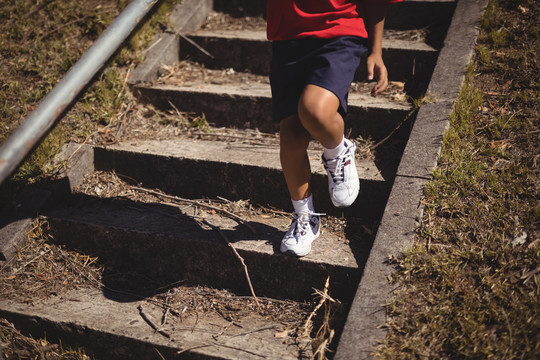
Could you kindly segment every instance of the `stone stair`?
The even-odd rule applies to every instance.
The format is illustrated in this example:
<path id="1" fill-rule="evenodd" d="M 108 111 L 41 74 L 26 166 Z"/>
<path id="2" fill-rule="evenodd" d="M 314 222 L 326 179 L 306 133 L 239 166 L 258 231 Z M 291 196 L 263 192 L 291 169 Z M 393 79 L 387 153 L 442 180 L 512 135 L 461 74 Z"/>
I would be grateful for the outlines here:
<path id="1" fill-rule="evenodd" d="M 80 190 L 58 205 L 43 212 L 56 241 L 98 258 L 116 273 L 139 274 L 153 283 L 157 289 L 175 290 L 169 285 L 180 282 L 228 290 L 237 296 L 251 296 L 245 271 L 223 238 L 231 242 L 245 261 L 255 293 L 264 298 L 300 305 L 313 300 L 313 289 L 323 289 L 329 276 L 331 295 L 346 305 L 352 302 L 376 235 L 414 119 L 411 100 L 426 91 L 456 5 L 454 1 L 433 0 L 405 1 L 389 9 L 384 55 L 393 86 L 390 91 L 394 96 L 369 97 L 369 86 L 361 82 L 364 75 L 360 69 L 351 90 L 347 128 L 352 139 L 385 140 L 372 157 L 356 156 L 362 191 L 355 204 L 346 210 L 336 209 L 329 202 L 325 172 L 320 163 L 320 148 L 314 143 L 310 149 L 316 209 L 329 215 L 323 221 L 324 231 L 308 256 L 298 259 L 279 254 L 279 241 L 289 226 L 291 207 L 279 163 L 277 125 L 271 121 L 268 69 L 270 47 L 264 33 L 265 1 L 222 0 L 206 1 L 183 2 L 175 23 L 188 24 L 188 16 L 211 19 L 195 27 L 177 26 L 173 31 L 182 33 L 181 40 L 169 46 L 177 52 L 175 61 L 155 60 L 170 57 L 156 48 L 147 61 L 160 65 L 149 69 L 144 63 L 132 77 L 131 88 L 140 101 L 160 109 L 203 114 L 212 131 L 170 140 L 127 141 L 108 146 L 84 147 L 78 153 L 80 174 L 90 176 L 95 172 L 109 172 L 129 181 L 132 187 L 158 190 L 171 198 L 202 199 L 232 203 L 248 200 L 253 206 L 276 210 L 268 213 L 253 210 L 244 216 L 249 226 L 218 211 L 157 201 L 139 201 L 123 197 L 97 198 Z M 221 359 L 294 359 L 311 357 L 313 350 L 287 333 L 284 337 L 278 336 L 288 327 L 283 323 L 257 314 L 236 323 L 240 328 L 219 332 L 232 324 L 216 314 L 186 314 L 183 325 L 174 324 L 166 337 L 152 330 L 139 316 L 137 306 L 143 303 L 156 318 L 162 316 L 163 307 L 127 296 L 87 289 L 36 302 L 31 306 L 13 301 L 0 301 L 0 315 L 39 333 L 43 330 L 87 347 L 102 357 L 127 359 L 158 358 L 156 350 L 166 358 Z M 188 63 L 192 72 L 206 74 L 201 78 L 183 79 L 166 70 Z M 254 26 L 220 29 L 216 18 L 227 18 L 239 22 L 253 20 Z M 231 74 L 223 81 L 207 81 L 212 72 Z M 224 128 L 234 131 L 235 137 L 212 136 Z M 83 180 L 79 178 L 70 184 L 73 189 Z M 159 290 L 151 290 L 148 296 L 159 295 Z M 199 47 L 213 55 L 204 55 Z"/>

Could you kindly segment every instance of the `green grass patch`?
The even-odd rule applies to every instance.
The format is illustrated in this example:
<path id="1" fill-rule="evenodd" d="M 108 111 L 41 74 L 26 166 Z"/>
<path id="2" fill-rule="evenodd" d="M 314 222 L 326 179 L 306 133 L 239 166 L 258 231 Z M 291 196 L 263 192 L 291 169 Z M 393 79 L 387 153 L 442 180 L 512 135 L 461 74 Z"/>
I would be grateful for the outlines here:
<path id="1" fill-rule="evenodd" d="M 415 246 L 395 261 L 396 269 L 391 280 L 400 285 L 395 298 L 389 305 L 388 336 L 377 351 L 378 357 L 397 359 L 409 358 L 458 359 L 531 359 L 540 357 L 540 301 L 539 178 L 538 164 L 540 143 L 536 108 L 538 101 L 538 61 L 529 55 L 537 53 L 537 38 L 529 30 L 528 19 L 536 19 L 540 14 L 538 4 L 528 1 L 504 1 L 491 0 L 482 22 L 483 28 L 477 48 L 475 61 L 470 68 L 454 112 L 451 117 L 451 127 L 445 135 L 443 149 L 432 180 L 425 186 L 424 217 L 417 233 Z M 512 35 L 495 34 L 502 26 L 511 29 Z M 507 41 L 512 37 L 516 38 L 522 35 L 519 42 Z"/>
<path id="2" fill-rule="evenodd" d="M 0 114 L 2 121 L 0 128 L 0 142 L 5 141 L 43 98 L 47 95 L 129 2 L 125 0 L 92 0 L 83 2 L 71 0 L 55 1 L 5 0 L 0 5 L 0 18 L 7 20 L 0 22 L 0 71 L 3 75 L 0 81 Z M 12 203 L 15 195 L 20 187 L 37 182 L 46 172 L 44 166 L 58 151 L 66 140 L 83 141 L 101 126 L 106 126 L 115 118 L 130 98 L 125 85 L 126 73 L 143 59 L 143 49 L 148 46 L 157 30 L 157 22 L 167 23 L 167 17 L 173 6 L 181 0 L 167 0 L 161 2 L 148 20 L 138 29 L 105 70 L 61 121 L 17 170 L 0 188 L 0 200 L 4 204 Z"/>

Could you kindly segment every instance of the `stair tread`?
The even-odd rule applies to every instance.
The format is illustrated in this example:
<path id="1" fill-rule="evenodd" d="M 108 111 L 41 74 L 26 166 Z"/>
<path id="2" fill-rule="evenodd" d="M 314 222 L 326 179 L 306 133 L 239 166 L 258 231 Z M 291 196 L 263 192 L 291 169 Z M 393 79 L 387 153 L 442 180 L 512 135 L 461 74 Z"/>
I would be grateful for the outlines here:
<path id="1" fill-rule="evenodd" d="M 184 206 L 184 211 L 172 206 L 131 202 L 123 204 L 107 199 L 99 200 L 95 199 L 91 201 L 53 211 L 46 215 L 53 221 L 58 221 L 94 225 L 99 227 L 119 229 L 134 233 L 153 234 L 170 237 L 178 241 L 203 242 L 210 246 L 226 246 L 225 242 L 218 232 L 206 226 L 202 225 L 199 221 L 203 219 L 219 229 L 234 245 L 237 250 L 244 252 L 246 257 L 253 253 L 275 256 L 286 256 L 279 253 L 278 248 L 282 237 L 289 227 L 292 217 L 250 215 L 245 216 L 245 220 L 257 231 L 254 235 L 246 226 L 240 225 L 238 221 L 210 210 L 206 211 L 201 207 L 197 215 L 193 217 L 193 207 Z M 342 236 L 324 228 L 325 220 L 323 216 L 323 228 L 320 237 L 314 242 L 311 253 L 297 261 L 302 262 L 325 264 L 354 269 L 358 268 L 355 255 Z"/>
<path id="2" fill-rule="evenodd" d="M 36 300 L 30 303 L 4 299 L 0 301 L 0 312 L 6 317 L 24 318 L 35 325 L 55 328 L 69 335 L 84 335 L 88 342 L 102 341 L 99 351 L 107 351 L 108 355 L 133 358 L 137 356 L 156 356 L 155 348 L 171 357 L 180 351 L 185 351 L 193 356 L 217 359 L 258 359 L 262 357 L 276 359 L 299 359 L 300 348 L 285 330 L 287 326 L 273 320 L 269 320 L 255 312 L 242 319 L 233 321 L 235 326 L 215 312 L 204 312 L 193 314 L 184 314 L 179 318 L 169 315 L 163 331 L 168 334 L 169 338 L 153 330 L 140 314 L 138 306 L 143 306 L 143 313 L 152 319 L 156 327 L 160 324 L 164 309 L 160 306 L 142 300 L 125 302 L 113 300 L 104 295 L 102 290 L 83 288 L 45 299 Z M 104 336 L 110 337 L 108 341 L 103 341 Z"/>
<path id="3" fill-rule="evenodd" d="M 249 97 L 271 98 L 271 91 L 269 81 L 267 76 L 248 73 L 236 72 L 229 70 L 218 70 L 202 68 L 198 63 L 182 61 L 165 69 L 166 73 L 161 76 L 153 85 L 137 85 L 138 88 L 150 87 L 158 90 L 197 93 L 227 94 L 229 95 Z M 391 83 L 385 93 L 376 97 L 369 96 L 373 84 L 362 82 L 352 82 L 349 97 L 348 107 L 368 107 L 409 111 L 412 107 L 403 91 L 403 83 Z M 201 76 L 196 75 L 203 72 Z"/>
<path id="4" fill-rule="evenodd" d="M 123 151 L 157 155 L 167 157 L 186 158 L 203 161 L 224 162 L 274 169 L 281 169 L 278 144 L 257 144 L 239 141 L 235 142 L 179 138 L 172 140 L 140 140 L 114 144 L 106 147 L 110 150 Z M 364 159 L 357 156 L 356 164 L 360 179 L 369 179 L 373 181 L 385 181 L 372 159 Z M 308 153 L 313 174 L 326 175 L 326 172 L 320 159 L 321 149 L 309 149 Z"/>
<path id="5" fill-rule="evenodd" d="M 421 30 L 414 29 L 412 30 L 385 30 L 383 37 L 383 48 L 403 48 L 412 50 L 436 52 L 437 50 L 425 43 L 426 33 Z M 242 41 L 254 41 L 267 42 L 266 29 L 203 29 L 205 28 L 194 31 L 189 35 L 193 37 L 200 37 L 222 39 L 230 39 Z"/>

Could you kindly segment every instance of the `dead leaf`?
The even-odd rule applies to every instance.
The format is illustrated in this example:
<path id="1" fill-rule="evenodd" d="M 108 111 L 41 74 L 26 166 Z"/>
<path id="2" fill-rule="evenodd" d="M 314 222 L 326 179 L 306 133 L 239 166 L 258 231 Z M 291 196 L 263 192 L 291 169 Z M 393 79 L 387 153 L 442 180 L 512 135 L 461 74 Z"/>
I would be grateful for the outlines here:
<path id="1" fill-rule="evenodd" d="M 392 99 L 396 101 L 403 102 L 407 101 L 407 95 L 403 93 L 399 93 L 392 95 Z"/>
<path id="2" fill-rule="evenodd" d="M 532 250 L 530 249 L 534 249 L 539 246 L 540 246 L 540 239 L 537 239 L 530 243 L 527 247 L 527 249 Z"/>
<path id="3" fill-rule="evenodd" d="M 404 82 L 396 81 L 390 81 L 390 84 L 397 87 L 401 89 L 404 89 L 405 84 Z"/>
<path id="4" fill-rule="evenodd" d="M 511 147 L 512 146 L 508 140 L 496 140 L 498 141 L 493 141 L 489 143 L 489 146 L 494 149 L 496 148 L 503 149 L 503 150 Z"/>
<path id="5" fill-rule="evenodd" d="M 521 12 L 523 14 L 527 14 L 529 11 L 529 9 L 521 5 L 519 5 L 518 8 Z"/>
<path id="6" fill-rule="evenodd" d="M 525 232 L 522 232 L 521 234 L 514 239 L 511 243 L 511 245 L 515 247 L 515 246 L 522 245 L 525 243 L 528 236 L 529 235 Z"/>
<path id="7" fill-rule="evenodd" d="M 289 330 L 283 330 L 283 331 L 275 333 L 274 336 L 276 338 L 283 338 L 288 337 L 289 333 Z"/>
<path id="8" fill-rule="evenodd" d="M 478 111 L 479 111 L 484 114 L 488 113 L 489 112 L 489 108 L 485 106 L 480 106 L 478 107 Z"/>

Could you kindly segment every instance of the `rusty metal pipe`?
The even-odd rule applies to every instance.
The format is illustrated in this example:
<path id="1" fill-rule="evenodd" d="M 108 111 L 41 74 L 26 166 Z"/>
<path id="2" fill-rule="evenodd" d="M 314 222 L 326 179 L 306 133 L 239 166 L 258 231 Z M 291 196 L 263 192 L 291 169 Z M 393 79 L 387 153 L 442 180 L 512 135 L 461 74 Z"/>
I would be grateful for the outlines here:
<path id="1" fill-rule="evenodd" d="M 161 0 L 133 0 L 104 32 L 90 48 L 68 72 L 53 89 L 28 116 L 25 120 L 0 147 L 0 185 L 14 171 L 35 146 L 50 130 L 57 120 L 61 118 L 65 111 L 96 74 L 101 71 L 104 66 L 156 3 Z"/>

